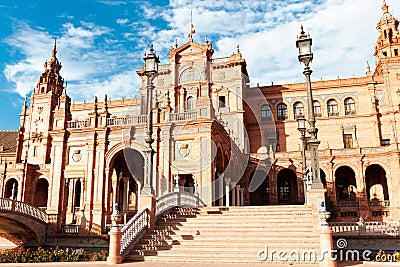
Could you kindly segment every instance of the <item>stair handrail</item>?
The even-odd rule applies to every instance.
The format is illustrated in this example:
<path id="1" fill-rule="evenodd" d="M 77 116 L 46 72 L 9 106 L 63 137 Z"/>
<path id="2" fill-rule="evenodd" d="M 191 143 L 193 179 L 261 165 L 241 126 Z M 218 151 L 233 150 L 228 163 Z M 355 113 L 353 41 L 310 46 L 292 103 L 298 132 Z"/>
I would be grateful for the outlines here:
<path id="1" fill-rule="evenodd" d="M 47 223 L 48 219 L 48 214 L 43 211 L 35 207 L 20 201 L 12 200 L 14 199 L 1 198 L 0 201 L 0 210 L 3 210 L 22 214 L 27 215 L 34 218 L 39 220 L 45 223 Z"/>
<path id="2" fill-rule="evenodd" d="M 167 211 L 175 207 L 205 207 L 206 203 L 202 200 L 199 198 L 198 194 L 194 194 L 187 192 L 181 191 L 183 192 L 174 192 L 168 193 L 157 198 L 156 201 L 156 218 L 158 218 Z"/>
<path id="3" fill-rule="evenodd" d="M 141 210 L 124 225 L 121 229 L 122 235 L 120 243 L 120 255 L 125 255 L 129 249 L 129 248 L 140 235 L 142 233 L 150 226 L 150 211 L 146 208 L 142 210 Z"/>

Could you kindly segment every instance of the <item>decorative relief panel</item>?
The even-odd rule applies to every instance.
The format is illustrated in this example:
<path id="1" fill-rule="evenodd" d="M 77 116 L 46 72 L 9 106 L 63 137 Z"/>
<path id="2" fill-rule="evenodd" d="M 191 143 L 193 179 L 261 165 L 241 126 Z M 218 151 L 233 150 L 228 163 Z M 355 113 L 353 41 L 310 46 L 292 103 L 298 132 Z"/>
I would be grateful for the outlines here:
<path id="1" fill-rule="evenodd" d="M 79 165 L 84 164 L 85 160 L 84 161 L 86 149 L 82 146 L 83 147 L 70 147 L 69 152 L 69 164 L 72 165 Z"/>
<path id="2" fill-rule="evenodd" d="M 186 69 L 181 73 L 180 78 L 180 83 L 185 83 L 199 81 L 201 80 L 201 75 L 199 71 L 195 68 L 191 67 Z"/>

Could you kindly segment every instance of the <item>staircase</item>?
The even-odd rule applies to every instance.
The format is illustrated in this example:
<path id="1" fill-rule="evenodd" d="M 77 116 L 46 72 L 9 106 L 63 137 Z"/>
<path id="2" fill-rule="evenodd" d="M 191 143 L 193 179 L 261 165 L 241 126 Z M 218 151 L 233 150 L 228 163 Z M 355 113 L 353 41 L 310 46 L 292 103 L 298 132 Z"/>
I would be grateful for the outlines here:
<path id="1" fill-rule="evenodd" d="M 286 259 L 285 263 L 291 262 L 302 263 L 318 263 L 315 259 L 319 257 L 320 239 L 313 228 L 312 211 L 309 206 L 290 206 L 237 207 L 175 208 L 162 216 L 157 222 L 154 230 L 142 238 L 130 251 L 125 257 L 125 261 L 153 261 L 176 262 L 222 262 L 245 263 L 277 263 L 282 261 L 278 256 L 280 250 L 288 253 L 281 258 Z M 308 255 L 305 251 L 317 253 L 317 255 Z M 298 254 L 288 255 L 296 250 Z M 263 259 L 267 255 L 268 259 Z"/>

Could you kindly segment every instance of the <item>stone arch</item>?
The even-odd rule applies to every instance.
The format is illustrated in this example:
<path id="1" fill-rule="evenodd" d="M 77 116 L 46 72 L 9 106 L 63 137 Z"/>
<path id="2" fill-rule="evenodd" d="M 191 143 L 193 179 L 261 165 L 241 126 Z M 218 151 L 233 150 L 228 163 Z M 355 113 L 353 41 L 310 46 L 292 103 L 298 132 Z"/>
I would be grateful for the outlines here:
<path id="1" fill-rule="evenodd" d="M 279 204 L 294 204 L 298 202 L 298 194 L 297 177 L 296 172 L 291 169 L 286 168 L 281 170 L 280 170 L 277 175 L 278 195 L 278 200 Z"/>
<path id="2" fill-rule="evenodd" d="M 138 206 L 138 199 L 139 191 L 142 188 L 144 180 L 144 170 L 145 158 L 141 152 L 131 147 L 125 147 L 121 149 L 121 145 L 119 150 L 115 150 L 108 166 L 111 174 L 108 178 L 109 187 L 111 192 L 108 193 L 113 196 L 109 207 L 112 211 L 112 203 L 118 203 L 121 210 L 126 212 L 130 211 L 137 210 Z"/>
<path id="3" fill-rule="evenodd" d="M 292 106 L 293 114 L 294 119 L 299 116 L 306 116 L 307 104 L 302 101 L 303 100 L 296 99 L 293 104 Z"/>
<path id="4" fill-rule="evenodd" d="M 13 195 L 15 199 L 16 198 L 17 198 L 19 191 L 19 179 L 15 178 L 16 177 L 12 177 L 5 181 L 4 193 L 4 197 L 7 198 L 11 198 Z M 13 190 L 14 188 L 14 192 Z"/>
<path id="5" fill-rule="evenodd" d="M 335 180 L 336 194 L 336 198 L 338 201 L 343 200 L 356 200 L 356 195 L 357 187 L 356 178 L 354 170 L 350 167 L 346 165 L 345 165 L 338 167 L 335 172 Z"/>
<path id="6" fill-rule="evenodd" d="M 250 205 L 259 206 L 266 205 L 270 204 L 270 183 L 268 174 L 266 171 L 259 169 L 255 169 L 257 170 L 252 171 L 249 178 L 250 183 L 249 184 L 250 201 Z"/>
<path id="7" fill-rule="evenodd" d="M 368 200 L 378 200 L 382 201 L 385 200 L 389 200 L 388 186 L 387 183 L 386 172 L 384 168 L 380 165 L 378 164 L 371 164 L 371 165 L 367 167 L 365 171 L 365 175 L 366 191 Z"/>
<path id="8" fill-rule="evenodd" d="M 37 181 L 36 186 L 35 194 L 34 198 L 35 198 L 34 202 L 37 207 L 43 208 L 47 208 L 48 199 L 49 193 L 49 183 L 47 179 L 42 177 Z"/>
<path id="9" fill-rule="evenodd" d="M 145 146 L 139 143 L 135 142 L 131 142 L 131 146 L 127 146 L 123 143 L 121 142 L 116 144 L 109 149 L 105 155 L 105 164 L 106 168 L 110 168 L 111 166 L 111 162 L 114 158 L 117 153 L 126 148 L 130 148 L 135 150 L 139 152 L 142 156 L 144 159 L 145 157 L 145 156 L 142 151 L 143 151 L 147 148 Z"/>

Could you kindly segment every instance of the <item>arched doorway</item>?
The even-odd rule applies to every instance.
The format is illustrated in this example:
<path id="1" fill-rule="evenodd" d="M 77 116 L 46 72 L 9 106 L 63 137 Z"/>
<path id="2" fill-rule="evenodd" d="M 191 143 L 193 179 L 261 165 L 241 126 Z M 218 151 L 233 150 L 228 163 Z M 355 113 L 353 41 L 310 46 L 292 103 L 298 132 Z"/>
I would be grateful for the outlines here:
<path id="1" fill-rule="evenodd" d="M 14 178 L 12 178 L 7 181 L 5 186 L 4 197 L 7 198 L 11 198 L 13 197 L 14 199 L 17 198 L 18 192 L 18 181 Z"/>
<path id="2" fill-rule="evenodd" d="M 281 204 L 294 204 L 298 202 L 298 197 L 297 178 L 296 173 L 292 170 L 288 169 L 284 169 L 279 172 L 277 177 L 278 189 L 278 203 Z"/>
<path id="3" fill-rule="evenodd" d="M 341 166 L 336 170 L 335 175 L 336 197 L 338 201 L 355 200 L 356 200 L 356 183 L 355 174 L 353 170 L 349 167 L 347 166 Z"/>
<path id="4" fill-rule="evenodd" d="M 387 184 L 386 173 L 384 169 L 379 165 L 378 164 L 374 164 L 367 167 L 367 168 L 365 172 L 366 186 L 366 188 L 368 200 L 376 200 L 378 201 L 389 200 L 389 197 Z"/>
<path id="5" fill-rule="evenodd" d="M 215 173 L 214 175 L 215 179 L 213 189 L 214 187 L 214 200 L 213 205 L 216 206 L 221 206 L 226 205 L 224 195 L 224 191 L 225 183 L 223 175 L 224 173 L 224 160 L 222 150 L 219 146 L 215 157 Z"/>
<path id="6" fill-rule="evenodd" d="M 48 196 L 48 192 L 49 184 L 47 180 L 43 178 L 40 178 L 38 182 L 36 187 L 35 202 L 36 206 L 40 208 L 47 208 Z"/>
<path id="7" fill-rule="evenodd" d="M 256 170 L 251 174 L 249 190 L 250 192 L 250 205 L 255 206 L 269 205 L 270 203 L 270 196 L 269 177 L 268 177 L 266 172 L 262 170 Z M 253 188 L 254 185 L 254 187 L 258 186 L 257 188 Z M 252 189 L 255 190 L 251 192 Z"/>
<path id="8" fill-rule="evenodd" d="M 129 148 L 125 148 L 117 153 L 111 163 L 112 175 L 111 179 L 113 200 L 110 204 L 110 210 L 112 210 L 112 203 L 118 203 L 121 211 L 129 212 L 127 211 L 135 212 L 138 208 L 138 193 L 143 184 L 144 170 L 144 159 L 141 153 L 136 150 Z"/>

